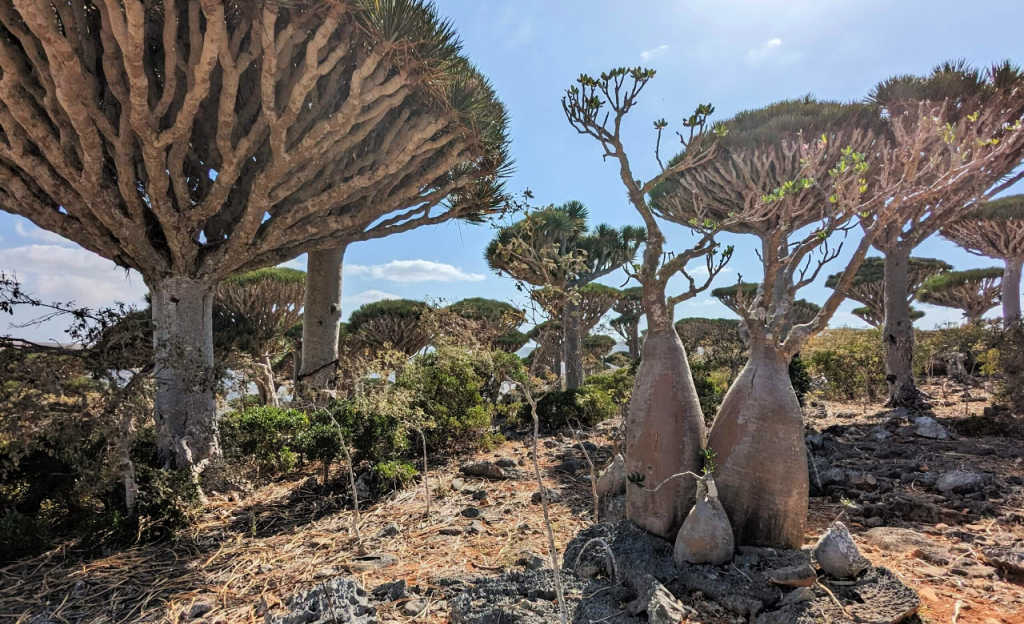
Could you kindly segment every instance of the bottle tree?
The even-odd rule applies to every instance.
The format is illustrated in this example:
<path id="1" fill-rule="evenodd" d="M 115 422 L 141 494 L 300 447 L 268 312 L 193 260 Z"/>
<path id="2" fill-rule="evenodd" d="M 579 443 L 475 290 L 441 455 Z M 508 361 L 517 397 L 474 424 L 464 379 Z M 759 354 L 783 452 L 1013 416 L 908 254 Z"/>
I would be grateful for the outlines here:
<path id="1" fill-rule="evenodd" d="M 1003 269 L 997 267 L 942 272 L 929 278 L 918 289 L 917 296 L 920 301 L 929 304 L 960 309 L 968 323 L 977 323 L 985 313 L 1000 304 L 1001 284 Z"/>
<path id="2" fill-rule="evenodd" d="M 197 471 L 219 453 L 213 383 L 212 304 L 214 287 L 230 274 L 285 262 L 301 253 L 382 236 L 492 207 L 507 164 L 504 109 L 483 77 L 461 55 L 452 29 L 422 0 L 397 0 L 376 3 L 338 0 L 311 10 L 307 3 L 182 0 L 160 2 L 83 0 L 66 4 L 19 0 L 0 5 L 0 75 L 0 209 L 20 215 L 124 267 L 139 270 L 151 291 L 154 325 L 157 447 L 167 464 Z M 336 322 L 307 301 L 305 330 L 320 324 L 335 332 Z M 319 343 L 307 337 L 303 353 L 313 355 Z"/>
<path id="3" fill-rule="evenodd" d="M 691 116 L 684 119 L 679 141 L 692 148 L 688 156 L 666 166 L 660 166 L 660 142 L 668 121 L 655 121 L 657 174 L 645 181 L 638 177 L 624 143 L 621 124 L 656 71 L 639 67 L 612 69 L 596 77 L 583 74 L 567 90 L 561 102 L 568 121 L 577 132 L 597 140 L 604 158 L 613 160 L 631 205 L 643 222 L 646 234 L 641 262 L 630 270 L 642 287 L 643 308 L 648 328 L 626 419 L 625 470 L 644 486 L 627 488 L 627 516 L 637 525 L 671 540 L 695 500 L 696 483 L 692 478 L 665 480 L 681 472 L 698 472 L 702 466 L 705 424 L 684 348 L 673 326 L 674 306 L 708 288 L 731 254 L 731 249 L 720 250 L 712 231 L 702 229 L 700 223 L 692 224 L 699 233 L 697 244 L 669 256 L 665 236 L 647 199 L 651 189 L 668 177 L 681 174 L 712 155 L 712 136 L 706 122 L 714 107 L 701 104 Z M 687 283 L 681 292 L 668 295 L 668 281 L 678 276 Z M 699 279 L 688 268 L 694 260 L 708 273 Z"/>
<path id="4" fill-rule="evenodd" d="M 948 147 L 962 143 L 962 132 L 986 134 L 979 141 L 999 140 L 1000 124 L 1016 125 L 1021 119 L 1022 81 L 1019 69 L 1006 62 L 982 72 L 961 62 L 948 62 L 935 67 L 928 76 L 905 75 L 892 77 L 878 84 L 869 95 L 868 101 L 888 117 L 896 119 L 909 115 L 916 115 L 924 108 L 932 109 L 937 123 L 943 126 L 948 143 L 936 145 L 932 153 L 935 158 L 949 158 L 952 152 Z M 914 198 L 907 198 L 898 219 L 889 224 L 873 244 L 885 256 L 884 271 L 885 305 L 883 337 L 885 347 L 886 378 L 889 389 L 888 406 L 916 407 L 923 402 L 914 382 L 912 362 L 914 338 L 908 296 L 910 292 L 910 254 L 923 241 L 950 224 L 963 218 L 977 208 L 980 201 L 958 202 L 958 195 L 924 193 Z M 984 171 L 974 179 L 988 185 L 981 200 L 987 199 L 1020 179 L 1024 172 L 1006 178 L 1020 163 L 1020 155 L 1009 148 L 1002 159 L 989 157 Z M 934 172 L 936 184 L 941 184 L 947 173 L 938 168 Z M 864 221 L 870 227 L 875 227 L 871 218 Z"/>
<path id="5" fill-rule="evenodd" d="M 620 295 L 612 309 L 619 315 L 610 321 L 610 326 L 624 339 L 630 358 L 635 361 L 640 357 L 640 342 L 639 322 L 643 315 L 642 287 L 631 287 L 620 291 Z"/>
<path id="6" fill-rule="evenodd" d="M 1001 299 L 1004 323 L 1020 320 L 1020 294 L 1021 270 L 1024 263 L 1024 195 L 1012 195 L 986 202 L 968 215 L 945 226 L 941 231 L 941 235 L 974 254 L 1004 260 L 1004 268 L 1001 283 Z"/>
<path id="7" fill-rule="evenodd" d="M 936 106 L 885 119 L 866 105 L 820 102 L 806 97 L 742 113 L 723 124 L 725 132 L 712 159 L 659 187 L 653 203 L 658 214 L 677 223 L 708 217 L 725 230 L 756 235 L 763 276 L 756 290 L 737 288 L 734 305 L 746 330 L 750 351 L 748 362 L 726 393 L 707 442 L 715 454 L 715 478 L 738 543 L 790 547 L 802 545 L 808 504 L 808 480 L 802 413 L 789 376 L 789 361 L 811 337 L 826 327 L 877 235 L 904 211 L 903 204 L 924 195 L 943 196 L 965 204 L 978 196 L 988 184 L 990 167 L 1012 149 L 1019 157 L 1024 131 L 1005 129 L 1007 110 L 987 111 L 948 127 L 936 121 Z M 838 285 L 810 320 L 797 318 L 796 292 L 814 282 L 828 263 L 839 258 L 847 233 L 862 221 L 869 222 L 852 250 Z M 1002 139 L 996 143 L 987 140 L 997 134 Z"/>
<path id="8" fill-rule="evenodd" d="M 230 333 L 233 347 L 247 356 L 245 366 L 254 372 L 252 376 L 263 404 L 278 405 L 274 361 L 290 352 L 291 347 L 286 332 L 301 321 L 305 276 L 303 271 L 280 267 L 255 270 L 226 278 L 215 289 L 214 305 L 220 307 L 224 331 Z"/>
<path id="9" fill-rule="evenodd" d="M 846 297 L 864 305 L 853 310 L 853 313 L 873 327 L 882 327 L 885 317 L 884 258 L 873 256 L 865 259 L 850 285 L 844 293 Z M 917 290 L 925 280 L 935 274 L 953 269 L 951 265 L 940 260 L 928 258 L 910 257 L 908 264 L 908 285 L 907 300 L 908 306 L 916 297 Z M 843 275 L 840 272 L 826 278 L 825 286 L 834 289 Z M 920 318 L 925 314 L 910 307 L 910 317 L 912 321 Z"/>
<path id="10" fill-rule="evenodd" d="M 559 206 L 552 206 L 527 214 L 522 220 L 500 229 L 486 249 L 485 256 L 491 268 L 500 273 L 505 273 L 542 291 L 535 291 L 547 313 L 560 320 L 563 333 L 562 342 L 566 387 L 572 390 L 581 386 L 584 378 L 582 340 L 587 330 L 583 328 L 584 311 L 580 300 L 580 290 L 596 280 L 618 269 L 634 258 L 643 236 L 643 229 L 628 226 L 618 229 L 602 224 L 590 231 L 586 229 L 587 210 L 580 202 L 571 201 Z"/>

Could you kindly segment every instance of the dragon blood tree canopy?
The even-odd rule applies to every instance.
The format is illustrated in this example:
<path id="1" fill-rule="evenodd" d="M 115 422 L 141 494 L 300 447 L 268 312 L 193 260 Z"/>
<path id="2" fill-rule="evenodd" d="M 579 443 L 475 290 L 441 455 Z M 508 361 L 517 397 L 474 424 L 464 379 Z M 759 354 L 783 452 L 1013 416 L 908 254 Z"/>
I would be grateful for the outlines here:
<path id="1" fill-rule="evenodd" d="M 873 256 L 865 259 L 844 292 L 847 297 L 865 305 L 854 310 L 854 314 L 874 327 L 880 327 L 884 322 L 885 313 L 884 258 Z M 926 279 L 935 274 L 953 269 L 951 265 L 940 260 L 928 258 L 910 257 L 908 269 L 908 282 L 910 287 L 906 295 L 908 303 L 915 299 L 917 290 Z M 830 288 L 835 288 L 844 275 L 837 272 L 826 279 L 825 285 Z M 923 312 L 911 311 L 912 319 L 923 317 Z"/>
<path id="2" fill-rule="evenodd" d="M 304 252 L 382 236 L 455 217 L 489 211 L 500 203 L 501 180 L 508 167 L 505 111 L 487 82 L 462 55 L 453 28 L 422 0 L 164 0 L 158 4 L 131 0 L 84 0 L 68 3 L 19 0 L 0 3 L 0 206 L 142 275 L 152 291 L 157 388 L 156 407 L 158 448 L 170 464 L 195 468 L 219 454 L 212 380 L 212 287 L 229 274 L 279 263 Z"/>

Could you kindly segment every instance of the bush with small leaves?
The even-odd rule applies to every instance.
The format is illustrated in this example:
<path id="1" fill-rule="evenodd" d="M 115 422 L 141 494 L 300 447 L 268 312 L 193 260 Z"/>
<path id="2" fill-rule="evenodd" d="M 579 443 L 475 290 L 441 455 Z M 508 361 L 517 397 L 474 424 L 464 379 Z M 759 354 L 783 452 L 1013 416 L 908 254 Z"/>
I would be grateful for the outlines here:
<path id="1" fill-rule="evenodd" d="M 550 434 L 568 427 L 591 427 L 602 421 L 615 417 L 619 412 L 619 408 L 610 392 L 591 386 L 585 386 L 579 389 L 549 392 L 537 401 L 537 412 L 541 430 Z M 527 413 L 520 415 L 522 422 L 530 422 L 532 417 Z"/>
<path id="2" fill-rule="evenodd" d="M 343 437 L 343 432 L 339 424 L 329 418 L 323 418 L 328 412 L 321 412 L 313 415 L 312 422 L 308 428 L 298 434 L 296 443 L 299 451 L 307 460 L 320 462 L 322 471 L 322 484 L 326 485 L 329 480 L 330 467 L 333 462 L 343 455 L 343 445 L 345 441 Z"/>
<path id="3" fill-rule="evenodd" d="M 880 329 L 828 329 L 810 340 L 802 352 L 812 379 L 818 380 L 821 391 L 826 399 L 850 401 L 865 398 L 870 401 L 876 401 L 886 390 L 883 346 Z"/>
<path id="4" fill-rule="evenodd" d="M 268 475 L 280 473 L 294 468 L 298 459 L 296 450 L 298 436 L 310 425 L 306 413 L 293 409 L 287 409 L 270 406 L 257 406 L 230 413 L 221 419 L 221 443 L 227 458 L 254 463 L 259 474 Z"/>
<path id="5" fill-rule="evenodd" d="M 404 489 L 412 484 L 413 480 L 419 475 L 419 471 L 409 462 L 398 460 L 390 460 L 374 464 L 371 471 L 372 475 L 372 485 L 375 495 L 379 496 L 391 491 Z"/>

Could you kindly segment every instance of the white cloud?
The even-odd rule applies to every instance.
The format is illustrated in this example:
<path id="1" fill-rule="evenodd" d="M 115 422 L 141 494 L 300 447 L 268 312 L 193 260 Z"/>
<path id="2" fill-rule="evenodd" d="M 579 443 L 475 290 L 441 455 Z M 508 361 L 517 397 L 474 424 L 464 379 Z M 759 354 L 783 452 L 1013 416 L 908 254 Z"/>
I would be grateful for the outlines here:
<path id="1" fill-rule="evenodd" d="M 645 50 L 640 53 L 641 60 L 645 62 L 652 60 L 652 59 L 660 57 L 667 53 L 669 46 L 668 44 L 662 44 L 651 49 Z"/>
<path id="2" fill-rule="evenodd" d="M 303 271 L 307 271 L 307 264 L 306 255 L 304 254 L 298 257 L 278 265 L 276 266 L 283 268 L 289 268 Z"/>
<path id="3" fill-rule="evenodd" d="M 476 282 L 486 280 L 486 275 L 475 273 L 468 273 L 459 268 L 449 264 L 433 262 L 427 260 L 418 259 L 414 260 L 394 260 L 385 264 L 373 265 L 346 264 L 344 268 L 349 275 L 369 277 L 375 279 L 404 283 L 433 281 L 448 282 Z"/>
<path id="4" fill-rule="evenodd" d="M 350 296 L 343 296 L 343 307 L 351 310 L 366 304 L 387 299 L 401 299 L 400 295 L 377 290 L 367 290 Z"/>
<path id="5" fill-rule="evenodd" d="M 73 245 L 74 243 L 55 233 L 40 228 L 32 224 L 28 224 L 22 220 L 18 220 L 15 224 L 15 231 L 20 237 L 31 240 L 52 244 Z"/>
<path id="6" fill-rule="evenodd" d="M 776 37 L 763 42 L 758 46 L 747 51 L 746 56 L 747 62 L 751 64 L 758 64 L 772 54 L 782 46 L 783 42 L 781 38 Z"/>

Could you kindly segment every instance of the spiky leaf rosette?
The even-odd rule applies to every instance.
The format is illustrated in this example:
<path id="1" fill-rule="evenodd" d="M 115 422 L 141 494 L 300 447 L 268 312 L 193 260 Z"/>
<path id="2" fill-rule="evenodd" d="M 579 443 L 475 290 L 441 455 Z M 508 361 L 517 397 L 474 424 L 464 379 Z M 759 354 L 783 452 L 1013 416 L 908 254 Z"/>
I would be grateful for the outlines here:
<path id="1" fill-rule="evenodd" d="M 305 272 L 289 268 L 276 267 L 256 270 L 228 277 L 217 286 L 215 300 L 227 314 L 238 320 L 237 327 L 244 327 L 244 331 L 239 331 L 235 341 L 239 349 L 256 358 L 261 358 L 284 344 L 288 330 L 300 322 L 305 288 Z"/>
<path id="2" fill-rule="evenodd" d="M 353 311 L 349 319 L 347 330 L 348 336 L 360 346 L 374 350 L 389 346 L 408 355 L 414 354 L 428 345 L 433 337 L 433 333 L 423 320 L 430 307 L 424 302 L 405 299 L 388 299 L 364 305 Z"/>
<path id="3" fill-rule="evenodd" d="M 619 290 L 603 284 L 592 282 L 578 289 L 569 296 L 579 307 L 580 315 L 580 331 L 584 333 L 589 332 L 612 307 L 617 300 L 620 294 Z M 532 292 L 531 297 L 552 316 L 557 316 L 566 299 L 564 294 L 558 289 L 553 287 L 545 287 Z"/>
<path id="4" fill-rule="evenodd" d="M 986 202 L 965 217 L 950 223 L 941 230 L 941 235 L 974 254 L 1003 259 L 1024 259 L 1024 193 L 1004 197 Z"/>
<path id="5" fill-rule="evenodd" d="M 878 327 L 884 322 L 884 258 L 873 256 L 865 259 L 844 292 L 847 297 L 863 304 L 863 308 L 858 308 L 853 313 L 873 326 Z M 918 257 L 911 257 L 909 261 L 907 303 L 914 300 L 918 288 L 928 277 L 941 272 L 951 270 L 952 266 L 945 262 L 937 259 Z M 843 277 L 843 273 L 835 273 L 826 279 L 825 285 L 830 288 L 835 288 Z M 919 318 L 925 313 L 921 312 L 911 320 Z"/>
<path id="6" fill-rule="evenodd" d="M 934 275 L 926 280 L 918 290 L 917 296 L 920 301 L 929 304 L 960 309 L 969 322 L 977 321 L 989 310 L 999 304 L 1003 272 L 1002 268 L 994 267 L 957 271 L 950 271 Z"/>
<path id="7" fill-rule="evenodd" d="M 226 0 L 166 0 L 159 2 L 88 0 L 59 4 L 20 0 L 0 6 L 0 198 L 0 209 L 18 214 L 152 280 L 177 275 L 214 282 L 239 271 L 277 264 L 302 252 L 405 231 L 418 226 L 493 210 L 500 202 L 501 178 L 508 173 L 506 113 L 487 81 L 463 56 L 451 25 L 438 16 L 432 4 L 419 0 L 344 0 L 246 3 Z"/>

